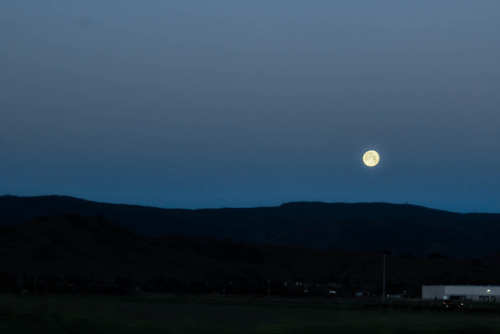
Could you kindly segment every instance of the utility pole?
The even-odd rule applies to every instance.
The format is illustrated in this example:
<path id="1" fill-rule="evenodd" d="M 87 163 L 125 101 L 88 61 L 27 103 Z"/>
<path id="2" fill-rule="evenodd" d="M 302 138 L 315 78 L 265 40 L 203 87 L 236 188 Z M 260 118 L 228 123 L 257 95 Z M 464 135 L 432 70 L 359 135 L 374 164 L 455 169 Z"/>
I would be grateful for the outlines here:
<path id="1" fill-rule="evenodd" d="M 383 254 L 383 278 L 382 282 L 383 286 L 382 299 L 385 303 L 386 293 L 386 276 L 386 254 Z"/>

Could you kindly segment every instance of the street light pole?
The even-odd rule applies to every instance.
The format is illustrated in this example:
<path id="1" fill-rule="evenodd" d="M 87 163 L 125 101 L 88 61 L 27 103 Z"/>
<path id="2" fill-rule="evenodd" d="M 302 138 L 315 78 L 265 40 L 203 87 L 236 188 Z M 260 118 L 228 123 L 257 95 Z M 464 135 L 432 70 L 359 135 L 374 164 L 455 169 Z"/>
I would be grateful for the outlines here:
<path id="1" fill-rule="evenodd" d="M 386 254 L 383 254 L 383 287 L 382 300 L 385 301 L 386 295 L 386 276 L 385 278 L 386 272 Z"/>

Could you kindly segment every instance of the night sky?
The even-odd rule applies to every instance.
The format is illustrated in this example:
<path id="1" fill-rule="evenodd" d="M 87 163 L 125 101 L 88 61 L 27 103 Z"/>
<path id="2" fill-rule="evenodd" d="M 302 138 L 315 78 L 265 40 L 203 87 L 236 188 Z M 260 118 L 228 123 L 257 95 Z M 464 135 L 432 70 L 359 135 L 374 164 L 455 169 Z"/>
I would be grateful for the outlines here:
<path id="1" fill-rule="evenodd" d="M 53 194 L 73 196 L 98 201 L 184 208 L 272 206 L 290 201 L 375 202 L 408 203 L 461 212 L 500 212 L 500 1 L 447 0 L 363 1 L 228 1 L 5 1 L 0 2 L 0 194 L 27 196 Z M 377 149 L 382 160 L 375 168 L 364 167 L 361 158 L 366 149 Z"/>

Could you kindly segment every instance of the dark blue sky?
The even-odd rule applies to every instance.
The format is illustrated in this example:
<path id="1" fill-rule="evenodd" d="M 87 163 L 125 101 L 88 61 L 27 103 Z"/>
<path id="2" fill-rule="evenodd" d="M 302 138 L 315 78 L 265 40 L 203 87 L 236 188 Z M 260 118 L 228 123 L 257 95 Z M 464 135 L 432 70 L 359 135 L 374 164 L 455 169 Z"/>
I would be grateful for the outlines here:
<path id="1" fill-rule="evenodd" d="M 185 208 L 276 205 L 288 201 L 380 201 L 417 204 L 454 211 L 500 212 L 500 19 L 500 1 L 447 0 L 391 1 L 122 1 L 1 1 L 0 6 L 0 193 L 18 195 L 64 194 L 99 201 Z M 382 160 L 376 168 L 366 168 L 360 159 L 366 149 L 378 149 Z"/>

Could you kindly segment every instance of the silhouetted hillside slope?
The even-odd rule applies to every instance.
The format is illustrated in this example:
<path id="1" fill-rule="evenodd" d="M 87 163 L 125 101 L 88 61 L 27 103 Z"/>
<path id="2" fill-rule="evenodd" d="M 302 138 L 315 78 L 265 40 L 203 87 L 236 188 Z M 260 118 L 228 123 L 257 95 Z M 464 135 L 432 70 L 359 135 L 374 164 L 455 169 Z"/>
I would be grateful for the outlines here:
<path id="1" fill-rule="evenodd" d="M 55 217 L 42 217 L 24 224 L 3 227 L 0 231 L 0 291 L 24 289 L 52 292 L 107 293 L 112 288 L 126 294 L 137 285 L 146 291 L 205 293 L 218 292 L 266 295 L 268 280 L 272 282 L 273 294 L 290 295 L 303 295 L 307 289 L 307 294 L 328 295 L 328 290 L 333 288 L 347 295 L 359 290 L 381 293 L 382 254 L 377 252 L 361 252 L 306 249 L 284 246 L 257 246 L 223 240 L 193 237 L 167 236 L 156 238 L 140 237 L 101 218 L 88 218 L 74 215 Z M 418 295 L 422 284 L 498 284 L 500 280 L 500 255 L 480 259 L 454 260 L 440 258 L 424 259 L 387 255 L 387 271 L 388 293 L 398 293 L 406 290 Z"/>
<path id="2" fill-rule="evenodd" d="M 167 209 L 128 205 L 106 204 L 59 196 L 25 197 L 3 196 L 0 200 L 0 225 L 22 223 L 40 216 L 53 215 L 76 214 L 84 216 L 101 216 L 139 235 L 146 237 L 169 235 L 197 236 L 221 239 L 228 238 L 236 242 L 303 247 L 311 247 L 319 249 L 368 250 L 391 250 L 395 253 L 402 254 L 409 252 L 418 256 L 426 256 L 433 253 L 442 253 L 452 257 L 464 257 L 483 256 L 500 251 L 500 244 L 496 241 L 500 231 L 500 214 L 459 214 L 411 205 L 399 205 L 383 203 L 335 203 L 305 202 L 289 203 L 276 207 L 243 208 L 237 209 L 203 209 L 199 210 Z"/>

